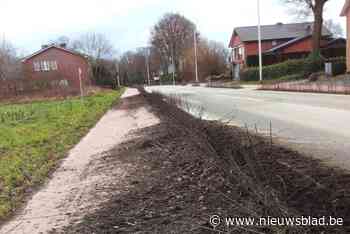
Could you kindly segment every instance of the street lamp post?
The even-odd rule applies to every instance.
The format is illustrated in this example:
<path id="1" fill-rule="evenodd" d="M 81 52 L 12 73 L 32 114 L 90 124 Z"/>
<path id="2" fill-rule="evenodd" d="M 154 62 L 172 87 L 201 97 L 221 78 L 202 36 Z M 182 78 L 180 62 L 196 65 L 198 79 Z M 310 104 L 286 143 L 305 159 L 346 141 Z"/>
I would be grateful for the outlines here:
<path id="1" fill-rule="evenodd" d="M 172 46 L 172 60 L 171 58 L 172 62 L 172 73 L 173 85 L 175 86 L 176 85 L 175 76 L 175 68 L 174 53 L 174 49 Z"/>
<path id="2" fill-rule="evenodd" d="M 197 50 L 197 32 L 198 31 L 194 30 L 194 45 L 195 61 L 195 73 L 196 83 L 198 83 L 199 82 L 198 77 L 198 65 Z"/>
<path id="3" fill-rule="evenodd" d="M 117 77 L 117 85 L 119 89 L 120 87 L 120 73 L 119 75 L 120 71 L 119 66 L 119 61 L 116 62 Z"/>
<path id="4" fill-rule="evenodd" d="M 258 42 L 259 46 L 259 76 L 261 82 L 263 80 L 262 67 L 262 50 L 261 33 L 261 27 L 260 10 L 260 0 L 257 0 L 257 4 L 258 20 L 258 38 L 259 44 Z"/>
<path id="5" fill-rule="evenodd" d="M 150 86 L 150 74 L 149 59 L 149 47 L 147 47 L 146 50 L 146 64 L 147 74 L 148 82 L 148 86 Z"/>

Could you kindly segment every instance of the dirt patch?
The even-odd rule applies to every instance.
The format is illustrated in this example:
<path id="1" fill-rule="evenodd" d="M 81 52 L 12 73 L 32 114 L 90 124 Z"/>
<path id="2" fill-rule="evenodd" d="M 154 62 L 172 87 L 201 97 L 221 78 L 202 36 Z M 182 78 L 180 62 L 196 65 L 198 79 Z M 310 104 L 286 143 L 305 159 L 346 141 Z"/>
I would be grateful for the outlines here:
<path id="1" fill-rule="evenodd" d="M 318 161 L 307 158 L 294 151 L 278 146 L 259 136 L 253 135 L 239 128 L 225 126 L 220 123 L 201 121 L 190 116 L 177 108 L 162 101 L 162 97 L 155 95 L 146 95 L 147 99 L 161 120 L 161 124 L 134 132 L 135 138 L 116 147 L 100 160 L 101 165 L 108 166 L 112 172 L 116 168 L 130 167 L 134 168 L 127 176 L 123 188 L 110 186 L 111 197 L 93 212 L 87 214 L 81 222 L 72 224 L 66 228 L 53 230 L 51 233 L 220 233 L 349 233 L 350 175 L 345 172 L 322 166 Z M 230 226 L 220 225 L 214 230 L 208 220 L 213 214 L 222 217 L 293 217 L 310 216 L 315 217 L 330 216 L 344 218 L 344 226 L 309 227 L 265 226 Z"/>
<path id="2" fill-rule="evenodd" d="M 90 215 L 85 216 L 83 222 L 63 230 L 56 230 L 52 233 L 159 233 L 171 233 L 175 230 L 179 233 L 203 233 L 205 228 L 210 229 L 207 219 L 215 206 L 217 196 L 214 192 L 223 183 L 210 171 L 214 169 L 207 166 L 211 163 L 203 158 L 206 152 L 198 149 L 179 126 L 167 123 L 163 123 L 135 132 L 137 138 L 123 144 L 111 151 L 102 159 L 104 164 L 113 166 L 117 168 L 131 165 L 136 168 L 127 176 L 128 181 L 121 192 L 114 194 L 112 199 L 107 202 L 97 211 Z M 110 191 L 114 192 L 116 187 L 111 186 Z M 206 204 L 213 204 L 208 208 Z"/>

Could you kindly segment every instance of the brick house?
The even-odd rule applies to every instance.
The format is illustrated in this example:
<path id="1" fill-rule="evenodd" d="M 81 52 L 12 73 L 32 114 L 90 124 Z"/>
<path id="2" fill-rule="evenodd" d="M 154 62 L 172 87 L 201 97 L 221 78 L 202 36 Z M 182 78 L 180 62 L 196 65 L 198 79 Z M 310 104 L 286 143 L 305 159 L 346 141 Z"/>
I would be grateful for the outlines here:
<path id="1" fill-rule="evenodd" d="M 347 51 L 347 72 L 350 72 L 350 9 L 350 0 L 346 0 L 340 15 L 346 17 L 346 21 L 347 23 L 346 28 L 347 34 L 346 32 L 347 38 L 347 47 L 346 45 Z"/>
<path id="2" fill-rule="evenodd" d="M 74 51 L 67 49 L 64 44 L 59 45 L 43 46 L 41 50 L 38 51 L 33 54 L 28 56 L 22 60 L 24 75 L 25 79 L 38 80 L 48 80 L 52 82 L 57 82 L 61 85 L 78 90 L 80 89 L 80 84 L 85 85 L 89 83 L 89 63 L 86 57 Z"/>
<path id="3" fill-rule="evenodd" d="M 261 26 L 262 51 L 263 53 L 263 65 L 269 65 L 275 63 L 281 62 L 288 59 L 293 59 L 305 57 L 312 51 L 312 39 L 313 23 L 307 22 L 305 23 L 296 23 L 288 24 L 278 23 L 274 25 L 265 25 Z M 231 49 L 231 54 L 230 59 L 233 66 L 235 78 L 239 78 L 239 70 L 246 66 L 256 66 L 258 63 L 258 33 L 257 26 L 252 26 L 248 27 L 239 27 L 234 29 L 229 45 Z M 322 45 L 328 45 L 329 42 L 333 40 L 332 35 L 327 28 L 324 27 L 322 32 L 323 38 Z"/>

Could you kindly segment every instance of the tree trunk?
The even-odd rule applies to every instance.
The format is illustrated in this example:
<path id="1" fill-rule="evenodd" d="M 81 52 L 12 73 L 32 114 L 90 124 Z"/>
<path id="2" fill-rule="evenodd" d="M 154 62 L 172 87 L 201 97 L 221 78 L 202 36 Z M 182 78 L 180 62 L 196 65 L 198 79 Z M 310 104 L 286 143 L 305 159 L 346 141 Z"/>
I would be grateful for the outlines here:
<path id="1" fill-rule="evenodd" d="M 322 34 L 323 22 L 323 10 L 325 2 L 325 0 L 316 0 L 316 2 L 314 8 L 314 14 L 313 41 L 313 52 L 315 53 L 319 53 L 321 45 Z"/>

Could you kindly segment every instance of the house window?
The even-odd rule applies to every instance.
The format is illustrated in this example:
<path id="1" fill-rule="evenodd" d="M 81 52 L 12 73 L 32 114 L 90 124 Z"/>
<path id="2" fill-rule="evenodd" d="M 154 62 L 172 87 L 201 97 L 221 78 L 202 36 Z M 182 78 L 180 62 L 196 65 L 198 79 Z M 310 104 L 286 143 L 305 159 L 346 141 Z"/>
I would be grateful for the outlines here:
<path id="1" fill-rule="evenodd" d="M 34 62 L 34 70 L 35 72 L 39 72 L 40 70 L 40 63 L 38 62 Z"/>
<path id="2" fill-rule="evenodd" d="M 244 48 L 242 47 L 236 47 L 238 48 L 234 48 L 233 51 L 233 56 L 235 60 L 238 60 L 243 58 L 244 56 Z"/>
<path id="3" fill-rule="evenodd" d="M 41 65 L 40 68 L 41 66 L 41 71 L 48 71 L 48 66 L 47 61 L 41 61 Z"/>
<path id="4" fill-rule="evenodd" d="M 243 47 L 240 47 L 239 50 L 239 57 L 242 58 L 243 58 L 244 54 L 244 50 Z"/>
<path id="5" fill-rule="evenodd" d="M 57 62 L 58 61 L 51 61 L 49 62 L 50 66 L 50 70 L 54 70 L 53 71 L 58 69 Z"/>
<path id="6" fill-rule="evenodd" d="M 243 59 L 244 57 L 244 47 L 237 47 L 239 48 L 235 48 L 234 51 L 234 58 L 238 60 L 239 59 Z"/>
<path id="7" fill-rule="evenodd" d="M 38 72 L 43 71 L 51 71 L 58 70 L 58 68 L 57 61 L 41 61 L 39 62 L 34 62 L 34 71 Z"/>

